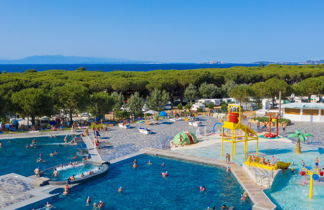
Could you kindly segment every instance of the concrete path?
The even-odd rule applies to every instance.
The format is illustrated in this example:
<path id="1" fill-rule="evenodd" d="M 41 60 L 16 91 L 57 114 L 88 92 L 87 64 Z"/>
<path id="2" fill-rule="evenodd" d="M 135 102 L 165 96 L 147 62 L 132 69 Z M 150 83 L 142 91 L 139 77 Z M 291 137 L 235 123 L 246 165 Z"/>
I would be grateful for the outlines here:
<path id="1" fill-rule="evenodd" d="M 86 145 L 90 155 L 91 155 L 91 159 L 92 161 L 98 163 L 102 163 L 106 161 L 103 161 L 96 147 L 94 146 L 93 141 L 91 136 L 87 136 L 85 137 L 81 137 L 83 141 Z"/>

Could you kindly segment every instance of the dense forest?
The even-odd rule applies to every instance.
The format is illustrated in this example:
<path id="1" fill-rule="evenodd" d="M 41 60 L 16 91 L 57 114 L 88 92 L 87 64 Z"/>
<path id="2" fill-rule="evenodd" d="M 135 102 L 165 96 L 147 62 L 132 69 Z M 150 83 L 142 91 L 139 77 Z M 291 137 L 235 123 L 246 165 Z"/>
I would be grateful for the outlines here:
<path id="1" fill-rule="evenodd" d="M 75 71 L 53 70 L 38 72 L 34 70 L 27 70 L 23 73 L 0 73 L 0 113 L 2 117 L 11 114 L 19 114 L 23 116 L 30 116 L 34 120 L 36 116 L 50 115 L 63 109 L 71 114 L 83 111 L 88 111 L 98 116 L 112 110 L 119 111 L 123 105 L 129 107 L 128 112 L 136 115 L 140 114 L 139 107 L 146 102 L 151 108 L 160 109 L 163 104 L 169 100 L 184 99 L 191 101 L 199 97 L 207 98 L 232 96 L 242 103 L 252 97 L 258 100 L 264 97 L 275 98 L 280 90 L 285 95 L 292 93 L 299 95 L 308 96 L 313 94 L 320 95 L 324 94 L 324 65 L 269 65 L 254 67 L 240 67 L 209 69 L 181 70 L 160 70 L 144 72 L 115 71 L 113 72 L 87 71 L 83 68 L 76 69 Z"/>

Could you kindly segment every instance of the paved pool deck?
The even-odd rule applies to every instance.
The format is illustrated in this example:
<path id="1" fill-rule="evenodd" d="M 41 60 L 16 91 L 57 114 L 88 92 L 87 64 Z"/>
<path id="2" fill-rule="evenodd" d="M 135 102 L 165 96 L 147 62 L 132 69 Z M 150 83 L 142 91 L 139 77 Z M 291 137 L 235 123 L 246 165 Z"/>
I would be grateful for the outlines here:
<path id="1" fill-rule="evenodd" d="M 50 194 L 50 192 L 60 187 L 48 185 L 41 187 L 36 184 L 39 182 L 35 182 L 37 178 L 27 177 L 19 175 L 19 174 L 12 173 L 0 176 L 0 209 L 17 209 L 36 202 L 42 200 L 58 195 L 56 194 Z"/>

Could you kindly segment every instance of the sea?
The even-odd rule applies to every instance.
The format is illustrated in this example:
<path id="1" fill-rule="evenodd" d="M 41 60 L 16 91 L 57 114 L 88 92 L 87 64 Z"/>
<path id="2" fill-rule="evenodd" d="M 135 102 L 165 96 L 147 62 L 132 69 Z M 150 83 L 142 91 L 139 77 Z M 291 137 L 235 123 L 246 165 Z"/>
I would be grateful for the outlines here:
<path id="1" fill-rule="evenodd" d="M 8 72 L 23 72 L 27 70 L 32 69 L 39 71 L 52 70 L 74 70 L 78 68 L 83 67 L 89 71 L 101 71 L 105 72 L 118 71 L 141 71 L 164 70 L 180 70 L 195 69 L 218 68 L 227 68 L 237 66 L 257 66 L 260 64 L 229 64 L 231 63 L 225 64 L 201 64 L 184 63 L 180 64 L 0 64 L 0 72 L 4 73 Z"/>

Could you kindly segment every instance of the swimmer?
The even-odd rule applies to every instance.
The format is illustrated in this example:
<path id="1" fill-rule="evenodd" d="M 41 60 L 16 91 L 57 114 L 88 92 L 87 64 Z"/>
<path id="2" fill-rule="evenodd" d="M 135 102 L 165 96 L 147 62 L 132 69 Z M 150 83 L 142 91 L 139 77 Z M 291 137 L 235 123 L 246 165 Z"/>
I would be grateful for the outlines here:
<path id="1" fill-rule="evenodd" d="M 123 190 L 124 189 L 120 186 L 118 189 L 118 191 L 120 194 Z"/>
<path id="2" fill-rule="evenodd" d="M 72 175 L 70 178 L 71 181 L 74 181 L 75 179 L 75 175 Z"/>
<path id="3" fill-rule="evenodd" d="M 84 176 L 84 174 L 82 172 L 80 176 L 82 179 Z"/>
<path id="4" fill-rule="evenodd" d="M 52 153 L 50 153 L 49 156 L 52 157 L 55 155 Z"/>
<path id="5" fill-rule="evenodd" d="M 163 168 L 165 165 L 164 161 L 161 165 Z"/>
<path id="6" fill-rule="evenodd" d="M 232 171 L 231 170 L 230 166 L 227 166 L 226 170 L 228 173 Z"/>
<path id="7" fill-rule="evenodd" d="M 56 155 L 58 155 L 58 152 L 55 150 L 53 154 Z"/>
<path id="8" fill-rule="evenodd" d="M 199 188 L 200 192 L 202 192 L 206 191 L 206 188 L 204 186 L 200 186 Z"/>
<path id="9" fill-rule="evenodd" d="M 224 203 L 221 207 L 221 210 L 223 210 L 228 209 L 228 208 Z"/>
<path id="10" fill-rule="evenodd" d="M 68 195 L 69 191 L 69 185 L 65 185 L 63 195 Z"/>
<path id="11" fill-rule="evenodd" d="M 305 167 L 306 165 L 304 161 L 302 159 L 302 167 Z"/>
<path id="12" fill-rule="evenodd" d="M 134 169 L 138 167 L 136 163 L 133 163 L 132 167 L 134 168 Z"/>
<path id="13" fill-rule="evenodd" d="M 248 193 L 246 192 L 244 192 L 241 198 L 242 201 L 246 201 L 246 200 L 248 197 Z"/>
<path id="14" fill-rule="evenodd" d="M 97 207 L 99 208 L 97 209 L 102 209 L 100 208 L 104 207 L 104 202 L 100 200 Z"/>
<path id="15" fill-rule="evenodd" d="M 3 146 L 3 143 L 1 141 L 0 143 L 0 148 L 4 147 Z"/>
<path id="16" fill-rule="evenodd" d="M 295 173 L 295 169 L 293 168 L 291 168 L 291 172 L 294 174 Z"/>
<path id="17" fill-rule="evenodd" d="M 89 195 L 86 200 L 86 204 L 87 206 L 91 203 L 91 199 Z"/>
<path id="18" fill-rule="evenodd" d="M 67 143 L 68 142 L 68 138 L 67 134 L 64 138 L 64 143 Z"/>
<path id="19" fill-rule="evenodd" d="M 56 168 L 55 168 L 52 175 L 55 177 L 57 177 L 59 173 Z"/>
<path id="20" fill-rule="evenodd" d="M 150 165 L 152 165 L 152 162 L 149 160 L 147 164 Z"/>
<path id="21" fill-rule="evenodd" d="M 95 203 L 93 203 L 93 209 L 97 209 L 97 204 Z"/>
<path id="22" fill-rule="evenodd" d="M 53 207 L 48 201 L 45 206 L 46 209 L 51 209 Z"/>
<path id="23" fill-rule="evenodd" d="M 39 168 L 36 168 L 34 171 L 35 176 L 40 176 L 40 172 Z"/>
<path id="24" fill-rule="evenodd" d="M 168 175 L 168 171 L 164 171 L 166 172 L 162 172 L 161 174 L 163 178 L 166 178 Z"/>

